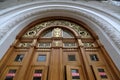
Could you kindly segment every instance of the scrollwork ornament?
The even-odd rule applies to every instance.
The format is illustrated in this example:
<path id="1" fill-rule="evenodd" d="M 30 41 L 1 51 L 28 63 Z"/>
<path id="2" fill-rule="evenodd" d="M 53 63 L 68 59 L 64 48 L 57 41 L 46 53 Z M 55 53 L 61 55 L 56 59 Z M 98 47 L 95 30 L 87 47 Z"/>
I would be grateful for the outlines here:
<path id="1" fill-rule="evenodd" d="M 88 33 L 90 32 L 88 32 L 82 27 L 77 24 L 74 23 L 69 21 L 63 20 L 50 20 L 52 21 L 47 21 L 39 24 L 35 26 L 25 33 L 26 34 L 22 36 L 25 37 L 29 37 L 29 32 L 33 32 L 37 34 L 42 28 L 50 26 L 67 26 L 73 29 L 78 32 L 79 35 L 83 38 L 90 38 L 91 37 L 92 38 L 90 34 Z M 34 37 L 36 35 L 31 35 L 31 37 Z M 83 34 L 80 33 L 83 32 Z"/>

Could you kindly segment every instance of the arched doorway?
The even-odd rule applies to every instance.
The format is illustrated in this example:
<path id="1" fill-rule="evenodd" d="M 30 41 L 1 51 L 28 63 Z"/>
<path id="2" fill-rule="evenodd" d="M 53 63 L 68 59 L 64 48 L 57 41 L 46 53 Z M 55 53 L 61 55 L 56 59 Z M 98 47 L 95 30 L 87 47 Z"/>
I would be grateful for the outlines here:
<path id="1" fill-rule="evenodd" d="M 117 73 L 119 73 L 108 55 L 104 48 L 99 41 L 94 32 L 81 22 L 79 23 L 71 21 L 73 20 L 67 19 L 59 19 L 55 18 L 53 19 L 44 19 L 40 21 L 36 21 L 36 23 L 32 23 L 22 31 L 21 32 L 17 37 L 12 46 L 11 46 L 6 54 L 3 59 L 3 62 L 0 63 L 2 64 L 0 71 L 1 71 L 0 75 L 1 75 L 0 79 L 5 80 L 119 80 Z"/>

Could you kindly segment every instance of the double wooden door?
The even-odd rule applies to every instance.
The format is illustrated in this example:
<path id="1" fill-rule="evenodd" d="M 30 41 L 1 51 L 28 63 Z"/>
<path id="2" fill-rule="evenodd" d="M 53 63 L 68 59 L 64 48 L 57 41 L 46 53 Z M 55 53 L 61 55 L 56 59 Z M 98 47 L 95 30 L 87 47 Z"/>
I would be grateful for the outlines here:
<path id="1" fill-rule="evenodd" d="M 119 80 L 119 76 L 116 74 L 120 74 L 119 73 L 114 65 L 112 61 L 105 50 L 100 44 L 98 40 L 96 40 L 89 38 L 83 38 L 77 37 L 75 38 L 67 33 L 68 31 L 65 32 L 64 28 L 62 33 L 61 30 L 61 28 L 51 28 L 53 29 L 53 33 L 51 29 L 49 30 L 52 32 L 46 31 L 50 33 L 47 33 L 43 34 L 43 37 L 39 38 L 24 38 L 16 39 L 12 46 L 10 47 L 1 61 L 0 66 L 0 80 Z M 49 34 L 54 37 L 49 37 L 48 39 Z M 31 34 L 32 34 L 32 32 L 28 33 Z"/>
<path id="2" fill-rule="evenodd" d="M 12 55 L 10 55 L 9 59 L 6 64 L 8 64 L 7 65 L 3 67 L 3 74 L 1 74 L 1 80 L 85 80 L 85 70 L 82 64 L 82 59 L 80 54 L 77 49 L 69 50 L 70 49 L 65 49 L 58 47 L 49 49 L 33 49 L 33 52 L 31 52 L 31 49 L 27 50 L 23 49 L 17 49 L 12 52 Z"/>
<path id="3" fill-rule="evenodd" d="M 51 52 L 43 51 L 43 52 L 38 50 L 33 57 L 34 57 L 30 66 L 30 67 L 28 71 L 28 73 L 31 73 L 27 75 L 29 76 L 27 77 L 26 78 L 27 80 L 29 77 L 29 80 L 85 80 L 84 77 L 85 79 L 84 72 L 84 68 L 82 67 L 80 55 L 78 54 L 77 50 L 71 51 L 72 52 L 63 51 L 63 49 L 61 48 L 53 48 L 49 51 Z"/>
<path id="4" fill-rule="evenodd" d="M 32 47 L 28 49 L 20 49 L 11 47 L 8 51 L 9 54 L 6 55 L 8 60 L 7 59 L 5 64 L 4 62 L 5 65 L 1 66 L 0 79 L 1 80 L 110 80 L 117 79 L 110 69 L 107 64 L 99 49 L 92 48 L 94 49 L 90 51 L 90 50 L 81 49 L 77 47 L 71 48 L 66 48 L 59 46 L 55 46 L 57 47 L 47 48 L 38 48 Z M 87 48 L 85 49 L 89 49 L 91 48 Z M 9 52 L 10 50 L 10 54 Z M 85 51 L 82 51 L 83 50 Z"/>

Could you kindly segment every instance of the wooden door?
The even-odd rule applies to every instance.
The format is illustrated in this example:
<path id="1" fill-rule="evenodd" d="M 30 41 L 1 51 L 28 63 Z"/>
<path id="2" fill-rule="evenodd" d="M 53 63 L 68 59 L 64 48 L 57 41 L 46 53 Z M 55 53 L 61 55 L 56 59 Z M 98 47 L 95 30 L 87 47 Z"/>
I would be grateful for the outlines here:
<path id="1" fill-rule="evenodd" d="M 81 35 L 84 33 L 83 36 L 75 36 L 72 31 L 68 31 L 71 30 L 64 27 L 60 27 L 56 26 L 58 27 L 53 27 L 49 29 L 43 30 L 39 36 L 33 37 L 30 36 L 26 38 L 22 37 L 20 39 L 16 39 L 16 40 L 7 52 L 1 61 L 0 72 L 0 80 L 119 80 L 119 76 L 115 73 L 119 73 L 112 62 L 110 58 L 107 54 L 103 48 L 101 49 L 97 41 L 91 37 L 87 34 L 89 32 L 83 33 L 85 32 L 81 32 Z M 33 34 L 35 32 L 29 32 L 29 34 Z"/>

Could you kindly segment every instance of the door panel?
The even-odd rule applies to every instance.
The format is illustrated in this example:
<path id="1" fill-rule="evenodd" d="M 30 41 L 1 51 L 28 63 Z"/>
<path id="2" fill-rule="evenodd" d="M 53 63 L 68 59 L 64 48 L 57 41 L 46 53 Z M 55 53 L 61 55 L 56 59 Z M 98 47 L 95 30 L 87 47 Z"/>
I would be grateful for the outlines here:
<path id="1" fill-rule="evenodd" d="M 80 65 L 81 64 L 79 54 L 78 56 L 78 52 L 63 52 L 63 59 L 64 65 Z"/>
<path id="2" fill-rule="evenodd" d="M 34 53 L 35 55 L 33 59 L 32 65 L 44 65 L 48 66 L 49 64 L 50 52 L 41 52 L 37 51 L 39 52 Z"/>
<path id="3" fill-rule="evenodd" d="M 36 67 L 32 67 L 30 71 L 31 71 L 29 76 L 28 79 L 29 80 L 47 80 L 47 75 L 48 67 L 43 67 L 45 66 L 40 67 L 42 66 L 38 66 Z"/>
<path id="4" fill-rule="evenodd" d="M 85 80 L 83 71 L 81 66 L 71 66 L 67 65 L 66 68 L 67 80 Z"/>
<path id="5" fill-rule="evenodd" d="M 87 58 L 89 62 L 90 65 L 93 65 L 104 64 L 104 63 L 100 55 L 99 51 L 90 51 L 88 52 L 86 51 Z"/>
<path id="6" fill-rule="evenodd" d="M 30 27 L 30 31 L 26 32 L 25 31 L 25 35 L 21 37 L 18 34 L 18 37 L 9 50 L 1 62 L 2 68 L 0 65 L 0 80 L 120 80 L 119 78 L 117 70 L 112 61 L 107 54 L 106 50 L 105 52 L 103 45 L 102 48 L 100 43 L 99 45 L 98 38 L 96 39 L 92 38 L 88 32 L 82 28 L 77 27 L 78 25 L 73 24 L 68 26 L 74 26 L 73 28 L 71 27 L 67 28 L 69 22 L 65 23 L 65 27 L 59 26 L 57 24 L 62 24 L 65 22 L 55 23 L 51 22 L 48 24 L 56 24 L 57 26 L 52 26 L 51 29 L 49 25 L 47 25 L 48 27 L 49 28 L 45 28 L 46 24 L 34 27 L 35 28 Z M 37 31 L 42 28 L 44 27 L 41 31 Z M 75 31 L 78 31 L 78 35 Z M 71 29 L 76 29 L 77 30 L 73 30 Z"/>
<path id="7" fill-rule="evenodd" d="M 106 65 L 101 65 L 97 66 L 93 66 L 93 68 L 95 75 L 97 79 L 98 80 L 113 80 L 111 76 L 110 75 L 109 70 L 104 66 Z"/>
<path id="8" fill-rule="evenodd" d="M 7 64 L 12 65 L 22 65 L 26 58 L 27 52 L 20 52 L 22 51 L 18 52 L 15 51 L 10 58 L 9 63 Z"/>
<path id="9" fill-rule="evenodd" d="M 61 51 L 58 47 L 57 49 L 52 49 L 51 56 L 50 63 L 49 67 L 50 65 L 49 72 L 49 80 L 60 80 L 61 78 L 59 77 L 62 77 L 61 71 L 62 73 L 61 68 L 62 63 L 61 65 L 60 63 L 60 57 Z"/>
<path id="10" fill-rule="evenodd" d="M 18 75 L 17 75 L 19 68 L 20 67 L 7 67 L 4 72 L 0 78 L 2 80 L 12 80 L 16 78 L 16 80 Z"/>

